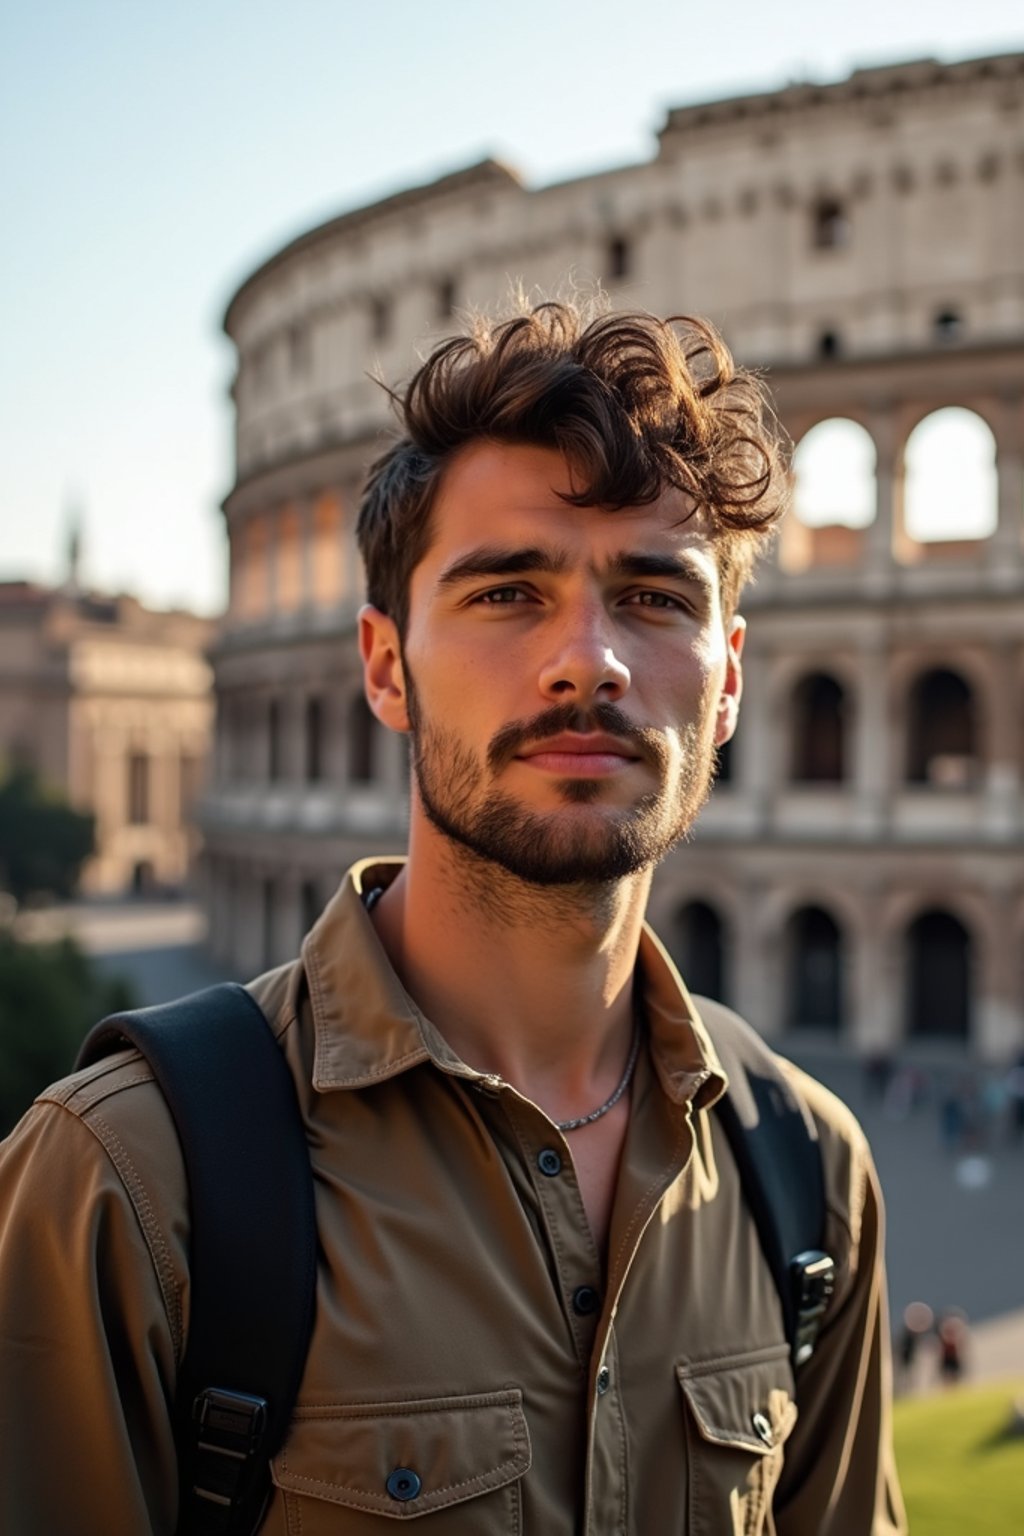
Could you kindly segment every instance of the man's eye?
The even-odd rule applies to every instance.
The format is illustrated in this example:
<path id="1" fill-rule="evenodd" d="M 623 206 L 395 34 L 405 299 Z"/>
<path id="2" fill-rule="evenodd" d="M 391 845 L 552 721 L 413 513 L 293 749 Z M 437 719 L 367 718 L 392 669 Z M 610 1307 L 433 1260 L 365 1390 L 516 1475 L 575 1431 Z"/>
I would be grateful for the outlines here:
<path id="1" fill-rule="evenodd" d="M 474 600 L 485 605 L 498 606 L 505 606 L 526 600 L 526 596 L 520 587 L 509 585 L 491 589 L 478 595 L 478 597 Z"/>
<path id="2" fill-rule="evenodd" d="M 685 611 L 686 606 L 682 599 L 670 593 L 655 589 L 638 592 L 630 595 L 627 601 L 633 605 L 668 611 Z"/>

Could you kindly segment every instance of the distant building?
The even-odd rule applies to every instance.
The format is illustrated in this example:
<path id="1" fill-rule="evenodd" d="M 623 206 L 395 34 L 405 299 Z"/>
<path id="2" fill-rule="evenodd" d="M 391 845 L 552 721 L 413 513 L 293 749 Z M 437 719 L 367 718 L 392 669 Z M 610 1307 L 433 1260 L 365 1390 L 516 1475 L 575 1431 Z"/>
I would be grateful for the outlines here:
<path id="1" fill-rule="evenodd" d="M 199 844 L 195 812 L 205 782 L 213 724 L 212 678 L 205 652 L 213 631 L 211 622 L 189 613 L 151 611 L 129 596 L 103 597 L 80 590 L 74 570 L 65 587 L 53 589 L 22 581 L 0 582 L 0 760 L 33 768 L 45 782 L 61 787 L 75 807 L 95 814 L 97 852 L 84 868 L 82 888 L 92 894 L 179 888 L 187 881 Z"/>
<path id="2" fill-rule="evenodd" d="M 377 366 L 392 381 L 408 373 L 416 350 L 455 325 L 454 310 L 499 305 L 512 277 L 551 293 L 567 281 L 601 279 L 616 305 L 710 315 L 742 361 L 765 367 L 797 449 L 798 512 L 749 598 L 748 688 L 738 736 L 693 842 L 668 860 L 656 883 L 651 915 L 694 986 L 730 1000 L 772 1037 L 834 1038 L 865 1052 L 895 1049 L 905 1037 L 1001 1059 L 1024 1046 L 1024 548 L 1024 54 L 942 65 L 929 61 L 858 71 L 835 85 L 808 85 L 670 111 L 652 161 L 533 191 L 490 160 L 334 219 L 279 250 L 232 297 L 224 325 L 236 348 L 237 478 L 224 504 L 231 546 L 231 606 L 213 654 L 218 704 L 217 774 L 206 809 L 208 887 L 215 941 L 223 957 L 244 972 L 289 956 L 350 858 L 403 845 L 405 747 L 376 726 L 362 700 L 352 627 L 362 588 L 352 532 L 361 479 L 388 423 L 387 401 L 366 375 Z M 924 538 L 914 508 L 961 493 L 975 518 L 965 539 Z M 979 460 L 944 462 L 929 430 L 936 412 L 953 406 Z"/>

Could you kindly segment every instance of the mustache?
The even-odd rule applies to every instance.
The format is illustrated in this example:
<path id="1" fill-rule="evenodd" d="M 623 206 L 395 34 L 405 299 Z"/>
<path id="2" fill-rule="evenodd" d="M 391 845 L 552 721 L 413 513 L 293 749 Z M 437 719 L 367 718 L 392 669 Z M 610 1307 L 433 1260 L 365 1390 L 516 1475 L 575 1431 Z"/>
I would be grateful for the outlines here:
<path id="1" fill-rule="evenodd" d="M 664 767 L 668 756 L 666 745 L 661 734 L 653 729 L 636 726 L 615 704 L 599 702 L 587 710 L 571 704 L 553 706 L 524 721 L 511 722 L 495 734 L 488 747 L 487 762 L 491 772 L 498 773 L 524 748 L 565 733 L 587 734 L 601 732 L 612 735 L 629 744 L 640 758 L 659 767 Z"/>

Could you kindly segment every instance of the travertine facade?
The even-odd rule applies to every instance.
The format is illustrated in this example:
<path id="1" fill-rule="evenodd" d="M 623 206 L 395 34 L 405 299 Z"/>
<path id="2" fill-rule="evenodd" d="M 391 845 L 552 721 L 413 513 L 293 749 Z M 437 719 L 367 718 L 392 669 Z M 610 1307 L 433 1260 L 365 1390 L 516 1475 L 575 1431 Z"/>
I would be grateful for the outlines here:
<path id="1" fill-rule="evenodd" d="M 148 611 L 132 597 L 104 597 L 67 587 L 54 590 L 23 582 L 0 582 L 0 758 L 32 767 L 45 782 L 61 787 L 75 806 L 96 816 L 96 853 L 83 868 L 82 888 L 94 894 L 181 888 L 185 883 L 198 850 L 196 808 L 205 783 L 213 723 L 212 676 L 205 654 L 212 623 L 189 613 Z"/>
<path id="2" fill-rule="evenodd" d="M 863 1050 L 892 1048 L 908 1033 L 1003 1058 L 1024 1046 L 1024 882 L 1021 774 L 1024 748 L 1024 54 L 943 66 L 926 62 L 858 72 L 841 81 L 671 111 L 652 162 L 534 191 L 491 161 L 331 221 L 277 253 L 233 297 L 224 324 L 237 349 L 237 480 L 225 503 L 232 550 L 231 606 L 215 654 L 218 724 L 215 786 L 207 803 L 208 885 L 216 947 L 242 971 L 288 956 L 349 857 L 402 845 L 404 749 L 366 718 L 352 632 L 361 587 L 352 530 L 361 479 L 387 421 L 386 399 L 366 375 L 404 376 L 417 349 L 453 326 L 452 311 L 499 305 L 512 277 L 545 293 L 600 279 L 616 304 L 712 316 L 742 361 L 766 367 L 797 451 L 799 512 L 744 606 L 751 622 L 744 716 L 723 778 L 691 844 L 671 858 L 657 880 L 652 914 L 698 988 L 717 990 L 776 1036 L 791 1028 L 827 1030 Z M 838 520 L 810 467 L 814 429 L 837 418 L 860 425 L 868 478 L 860 511 Z M 970 506 L 959 459 L 945 473 L 926 431 L 936 410 L 963 407 L 986 460 Z M 922 543 L 909 508 L 960 484 L 975 537 Z"/>

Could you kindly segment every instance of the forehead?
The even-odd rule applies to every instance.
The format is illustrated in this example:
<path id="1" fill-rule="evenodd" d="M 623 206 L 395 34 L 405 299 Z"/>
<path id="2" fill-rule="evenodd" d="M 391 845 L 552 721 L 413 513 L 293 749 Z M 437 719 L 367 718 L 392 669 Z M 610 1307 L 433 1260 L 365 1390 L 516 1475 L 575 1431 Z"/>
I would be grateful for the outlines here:
<path id="1" fill-rule="evenodd" d="M 425 578 L 482 543 L 554 547 L 574 560 L 600 567 L 629 551 L 673 553 L 687 551 L 717 579 L 717 561 L 707 521 L 682 492 L 670 486 L 651 504 L 614 510 L 569 505 L 562 497 L 575 492 L 571 467 L 562 453 L 546 447 L 478 441 L 461 450 L 444 470 L 432 508 L 430 546 L 421 564 Z"/>

